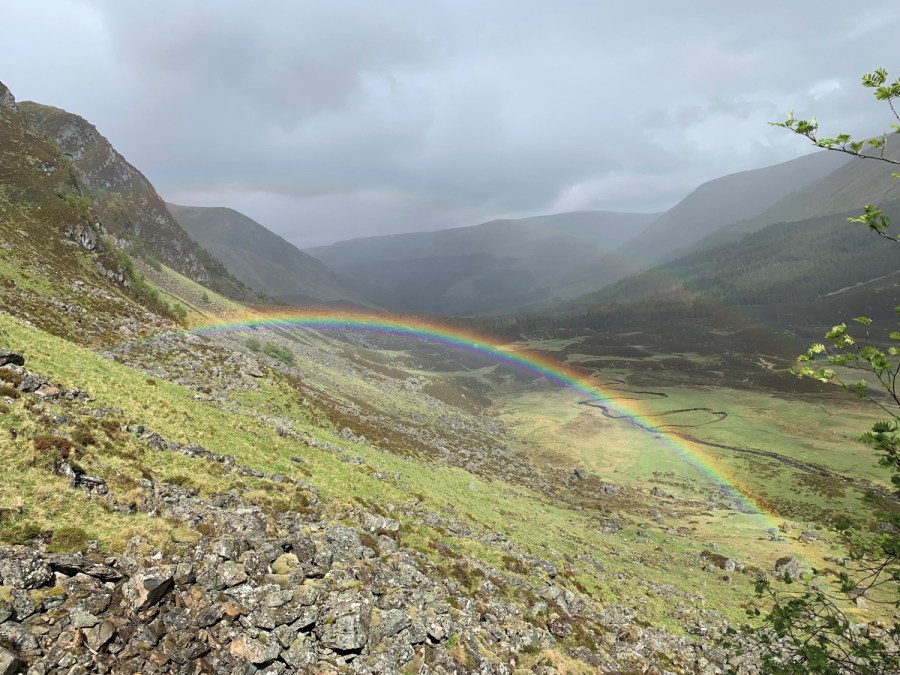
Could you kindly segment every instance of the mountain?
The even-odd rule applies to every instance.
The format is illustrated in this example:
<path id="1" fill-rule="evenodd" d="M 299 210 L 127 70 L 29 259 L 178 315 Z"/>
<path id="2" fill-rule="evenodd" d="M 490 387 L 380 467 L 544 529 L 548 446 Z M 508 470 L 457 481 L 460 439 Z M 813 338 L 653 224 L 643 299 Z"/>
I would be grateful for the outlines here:
<path id="1" fill-rule="evenodd" d="M 892 178 L 890 167 L 880 161 L 855 159 L 836 151 L 829 154 L 844 160 L 837 169 L 803 188 L 790 193 L 756 216 L 736 223 L 719 231 L 707 242 L 700 242 L 708 245 L 737 239 L 746 234 L 778 222 L 792 222 L 852 210 L 859 213 L 867 203 L 879 204 L 900 199 L 900 181 Z M 891 135 L 888 140 L 885 157 L 900 161 L 900 135 Z"/>
<path id="2" fill-rule="evenodd" d="M 768 167 L 731 174 L 704 183 L 659 218 L 641 234 L 623 245 L 619 253 L 628 258 L 643 262 L 646 267 L 653 263 L 674 259 L 707 236 L 730 225 L 756 216 L 789 194 L 806 187 L 847 163 L 847 157 L 836 153 L 821 151 Z"/>
<path id="3" fill-rule="evenodd" d="M 274 299 L 291 304 L 347 304 L 360 306 L 367 304 L 350 286 L 349 282 L 341 278 L 317 259 L 301 251 L 254 220 L 232 209 L 219 207 L 195 207 L 166 204 L 169 211 L 188 235 L 216 257 L 232 274 L 250 287 Z"/>
<path id="4" fill-rule="evenodd" d="M 552 301 L 557 295 L 557 290 L 570 282 L 574 273 L 596 262 L 647 227 L 656 216 L 649 214 L 586 211 L 516 219 L 497 220 L 470 227 L 355 239 L 308 251 L 340 274 L 353 279 L 365 287 L 366 298 L 374 303 L 400 311 L 461 315 L 494 312 L 504 313 Z"/>
<path id="5" fill-rule="evenodd" d="M 720 244 L 682 257 L 577 299 L 572 305 L 612 304 L 625 305 L 640 303 L 649 307 L 679 304 L 714 303 L 726 305 L 765 305 L 787 303 L 811 303 L 829 294 L 898 271 L 896 249 L 860 225 L 847 222 L 855 211 L 820 216 L 790 223 L 778 223 L 747 235 L 737 242 Z M 885 214 L 900 220 L 900 200 L 882 203 Z"/>
<path id="6" fill-rule="evenodd" d="M 187 235 L 168 211 L 165 204 L 145 176 L 133 166 L 84 118 L 57 108 L 32 102 L 21 102 L 17 107 L 32 130 L 39 135 L 45 134 L 57 144 L 72 174 L 73 183 L 67 187 L 70 199 L 87 198 L 91 203 L 93 211 L 106 231 L 121 238 L 121 244 L 159 260 L 191 279 L 233 298 L 250 299 L 255 295 L 230 275 L 225 268 Z"/>

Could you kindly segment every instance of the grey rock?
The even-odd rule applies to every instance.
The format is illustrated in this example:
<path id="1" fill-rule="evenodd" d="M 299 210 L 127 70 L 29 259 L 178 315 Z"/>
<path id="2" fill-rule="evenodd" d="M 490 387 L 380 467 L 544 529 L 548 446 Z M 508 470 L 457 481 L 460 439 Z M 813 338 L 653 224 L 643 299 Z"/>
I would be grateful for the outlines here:
<path id="1" fill-rule="evenodd" d="M 164 596 L 174 588 L 174 577 L 171 569 L 161 569 L 141 572 L 132 577 L 124 586 L 123 591 L 131 606 L 136 611 L 142 611 L 157 604 Z"/>
<path id="2" fill-rule="evenodd" d="M 120 580 L 123 575 L 113 568 L 109 566 L 91 562 L 78 553 L 74 555 L 55 555 L 50 557 L 48 561 L 50 567 L 53 571 L 62 573 L 71 576 L 80 573 L 105 581 L 110 581 L 114 582 Z"/>
<path id="3" fill-rule="evenodd" d="M 352 590 L 330 595 L 327 599 L 316 626 L 316 633 L 324 646 L 334 650 L 344 652 L 361 650 L 368 641 L 371 621 L 372 603 L 366 593 Z"/>
<path id="4" fill-rule="evenodd" d="M 36 637 L 24 626 L 18 622 L 8 621 L 0 625 L 0 645 L 4 644 L 15 649 L 19 652 L 37 650 L 39 647 Z"/>
<path id="5" fill-rule="evenodd" d="M 248 576 L 242 564 L 228 561 L 219 566 L 218 570 L 218 574 L 226 588 L 230 588 L 243 583 L 247 580 Z"/>
<path id="6" fill-rule="evenodd" d="M 233 657 L 254 664 L 262 664 L 276 659 L 282 651 L 278 642 L 267 633 L 261 632 L 256 639 L 252 638 L 245 634 L 240 634 L 230 643 L 229 652 Z"/>
<path id="7" fill-rule="evenodd" d="M 393 636 L 410 626 L 412 622 L 408 612 L 401 609 L 391 609 L 383 611 L 378 614 L 378 622 L 377 633 L 380 638 L 385 638 Z"/>
<path id="8" fill-rule="evenodd" d="M 72 626 L 76 629 L 91 628 L 100 623 L 100 619 L 93 614 L 82 610 L 76 610 L 71 614 L 72 622 Z"/>
<path id="9" fill-rule="evenodd" d="M 290 647 L 281 653 L 281 659 L 298 672 L 307 672 L 318 662 L 318 653 L 314 641 L 307 636 L 301 635 L 294 640 Z"/>
<path id="10" fill-rule="evenodd" d="M 20 668 L 21 662 L 17 656 L 0 645 L 0 675 L 13 675 Z M 2 106 L 2 96 L 0 96 L 0 106 Z"/>
<path id="11" fill-rule="evenodd" d="M 23 355 L 6 349 L 0 349 L 0 366 L 10 365 L 24 366 L 25 362 L 25 359 Z M 0 82 L 0 100 L 2 100 L 2 92 L 3 86 Z M 2 103 L 0 103 L 0 107 L 2 107 Z"/>
<path id="12" fill-rule="evenodd" d="M 49 584 L 53 579 L 53 572 L 34 551 L 27 550 L 20 552 L 6 548 L 0 548 L 0 584 L 22 589 L 34 589 Z"/>
<path id="13" fill-rule="evenodd" d="M 114 624 L 110 620 L 105 620 L 93 628 L 89 628 L 84 631 L 85 639 L 89 647 L 96 652 L 108 643 L 116 635 L 116 629 Z"/>
<path id="14" fill-rule="evenodd" d="M 777 577 L 789 576 L 794 579 L 798 579 L 801 575 L 800 564 L 796 558 L 790 557 L 784 557 L 777 560 L 774 567 L 774 572 Z"/>

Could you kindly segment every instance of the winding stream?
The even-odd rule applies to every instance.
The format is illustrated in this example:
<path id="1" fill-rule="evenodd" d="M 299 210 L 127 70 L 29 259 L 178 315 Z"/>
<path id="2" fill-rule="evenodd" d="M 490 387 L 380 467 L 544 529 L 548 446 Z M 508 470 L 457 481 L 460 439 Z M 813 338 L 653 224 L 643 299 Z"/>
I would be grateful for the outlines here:
<path id="1" fill-rule="evenodd" d="M 673 429 L 682 429 L 695 428 L 723 421 L 729 416 L 726 412 L 704 407 L 674 409 L 658 413 L 643 415 L 648 418 L 654 418 L 690 412 L 705 412 L 714 418 L 708 421 L 692 424 L 661 424 L 652 426 L 642 423 L 629 415 L 621 415 L 611 412 L 608 406 L 591 399 L 579 401 L 579 404 L 599 409 L 604 417 L 616 420 L 623 420 L 640 429 L 652 433 L 661 433 L 663 429 L 668 429 L 667 433 L 692 443 L 743 454 L 761 457 L 773 460 L 807 474 L 835 478 L 866 490 L 870 487 L 867 483 L 828 470 L 822 467 L 804 462 L 770 451 L 736 446 L 699 439 L 694 435 Z M 644 397 L 668 398 L 667 394 L 660 392 L 620 389 L 614 391 L 636 395 L 609 397 L 621 400 L 640 400 Z M 601 386 L 618 385 L 626 385 L 623 380 L 609 380 Z"/>

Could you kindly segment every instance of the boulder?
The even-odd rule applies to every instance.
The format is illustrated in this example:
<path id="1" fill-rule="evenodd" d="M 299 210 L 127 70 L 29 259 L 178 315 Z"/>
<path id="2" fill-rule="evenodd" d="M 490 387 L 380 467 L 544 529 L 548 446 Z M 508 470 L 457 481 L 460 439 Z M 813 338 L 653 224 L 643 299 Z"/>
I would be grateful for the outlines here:
<path id="1" fill-rule="evenodd" d="M 122 579 L 122 574 L 111 567 L 86 560 L 81 554 L 73 555 L 59 555 L 51 556 L 48 561 L 50 568 L 55 572 L 59 572 L 68 576 L 73 576 L 80 573 L 107 582 L 114 582 Z"/>
<path id="2" fill-rule="evenodd" d="M 123 591 L 133 610 L 139 612 L 155 605 L 169 592 L 174 588 L 174 578 L 171 569 L 160 568 L 160 569 L 137 573 L 125 584 Z"/>
<path id="3" fill-rule="evenodd" d="M 368 643 L 371 620 L 372 604 L 366 594 L 351 590 L 331 595 L 327 599 L 323 610 L 316 625 L 316 632 L 321 642 L 325 647 L 342 652 L 360 651 Z"/>
<path id="4" fill-rule="evenodd" d="M 0 675 L 12 675 L 19 670 L 21 663 L 17 656 L 0 645 Z"/>
<path id="5" fill-rule="evenodd" d="M 281 651 L 280 644 L 267 633 L 261 631 L 256 639 L 252 638 L 245 634 L 239 634 L 231 643 L 229 650 L 233 657 L 256 665 L 266 663 L 277 658 Z"/>
<path id="6" fill-rule="evenodd" d="M 789 576 L 793 579 L 798 579 L 801 574 L 799 561 L 795 558 L 791 557 L 782 557 L 776 561 L 774 568 L 774 572 L 777 577 L 782 577 Z"/>
<path id="7" fill-rule="evenodd" d="M 0 349 L 0 366 L 4 366 L 10 364 L 18 366 L 24 366 L 25 362 L 25 358 L 22 354 L 4 349 Z M 2 98 L 2 83 L 0 83 L 0 98 Z"/>

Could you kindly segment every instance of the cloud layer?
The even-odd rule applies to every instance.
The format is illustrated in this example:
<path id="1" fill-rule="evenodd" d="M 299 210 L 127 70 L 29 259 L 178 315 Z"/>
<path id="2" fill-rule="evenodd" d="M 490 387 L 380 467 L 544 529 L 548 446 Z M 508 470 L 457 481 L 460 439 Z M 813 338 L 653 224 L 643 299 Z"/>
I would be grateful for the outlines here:
<path id="1" fill-rule="evenodd" d="M 472 224 L 491 217 L 594 208 L 637 211 L 664 210 L 705 179 L 781 161 L 808 151 L 802 142 L 765 124 L 789 110 L 815 115 L 832 129 L 874 134 L 888 123 L 883 111 L 857 85 L 860 74 L 881 65 L 900 27 L 900 11 L 890 2 L 863 3 L 848 14 L 845 3 L 830 0 L 807 6 L 762 2 L 744 6 L 708 1 L 685 4 L 658 0 L 633 3 L 443 0 L 325 0 L 194 3 L 177 0 L 47 0 L 41 3 L 6 3 L 0 41 L 9 57 L 1 76 L 17 96 L 57 105 L 86 116 L 174 202 L 236 207 L 302 247 L 373 234 Z"/>

